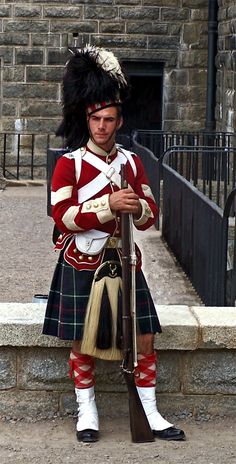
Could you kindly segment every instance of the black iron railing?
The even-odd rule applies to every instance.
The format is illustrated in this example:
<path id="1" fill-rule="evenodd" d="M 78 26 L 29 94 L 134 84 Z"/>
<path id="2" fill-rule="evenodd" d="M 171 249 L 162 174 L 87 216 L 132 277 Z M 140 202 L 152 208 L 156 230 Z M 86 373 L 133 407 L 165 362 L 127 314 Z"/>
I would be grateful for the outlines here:
<path id="1" fill-rule="evenodd" d="M 166 151 L 173 146 L 179 146 L 180 154 L 178 155 L 179 171 L 201 191 L 219 205 L 224 205 L 228 194 L 235 184 L 236 170 L 235 152 L 236 148 L 236 137 L 234 133 L 212 132 L 170 132 L 149 130 L 135 130 L 132 134 L 132 149 L 141 156 L 156 200 L 162 211 L 162 200 L 161 183 L 163 175 L 163 169 L 162 162 Z M 209 146 L 209 150 L 202 156 L 200 154 L 201 147 Z M 145 146 L 148 151 L 141 151 L 141 146 Z M 188 152 L 188 157 L 185 165 L 184 158 Z M 157 161 L 154 168 L 153 154 Z M 185 146 L 185 153 L 181 151 L 181 147 Z M 156 172 L 156 177 L 154 180 L 152 172 Z M 217 150 L 212 154 L 213 147 Z M 156 225 L 159 230 L 159 220 Z M 197 155 L 191 155 L 192 152 L 197 153 Z M 152 151 L 152 156 L 149 155 Z M 185 169 L 185 174 L 182 169 Z"/>
<path id="2" fill-rule="evenodd" d="M 225 295 L 226 305 L 231 306 L 236 306 L 236 224 L 235 220 L 236 204 L 236 189 L 233 189 L 229 195 L 226 202 L 224 210 L 224 217 L 227 223 L 227 228 L 225 244 L 225 253 L 227 256 L 227 267 L 225 275 Z"/>
<path id="3" fill-rule="evenodd" d="M 131 146 L 133 152 L 138 154 L 141 159 L 145 169 L 150 185 L 153 195 L 158 206 L 160 206 L 161 201 L 160 197 L 161 161 L 157 159 L 154 155 L 151 150 L 138 143 L 137 138 L 137 133 L 134 133 L 132 139 L 132 148 Z M 155 225 L 159 231 L 160 223 L 159 215 Z"/>
<path id="4" fill-rule="evenodd" d="M 6 133 L 0 133 L 0 166 L 2 169 L 4 177 L 17 179 L 28 178 L 32 179 L 43 176 L 46 177 L 46 155 L 48 147 L 59 148 L 64 146 L 63 141 L 52 134 L 46 134 Z M 156 158 L 161 159 L 162 155 L 170 146 L 177 145 L 193 146 L 204 145 L 223 147 L 227 147 L 236 146 L 236 137 L 233 133 L 211 132 L 171 132 L 148 130 L 135 130 L 131 137 L 122 133 L 118 135 L 118 142 L 128 149 L 134 145 L 143 146 L 147 148 L 154 154 Z M 161 180 L 161 161 L 158 168 L 158 176 Z"/>
<path id="5" fill-rule="evenodd" d="M 50 145 L 57 146 L 61 144 L 61 139 L 57 140 L 53 134 L 49 134 L 7 133 L 0 133 L 0 166 L 2 169 L 3 176 L 8 179 L 16 179 L 18 180 L 28 178 L 26 179 L 45 178 L 46 176 L 46 156 L 47 150 Z"/>
<path id="6" fill-rule="evenodd" d="M 233 133 L 221 132 L 195 131 L 189 132 L 185 131 L 172 131 L 150 130 L 143 130 L 137 129 L 132 134 L 132 138 L 134 137 L 139 144 L 143 145 L 151 150 L 157 158 L 160 158 L 165 151 L 171 147 L 180 145 L 193 147 L 200 146 L 229 147 L 236 147 L 236 135 Z"/>
<path id="7" fill-rule="evenodd" d="M 200 147 L 192 149 L 188 147 L 174 147 L 166 151 L 163 161 L 163 213 L 162 234 L 182 266 L 205 305 L 215 306 L 228 305 L 229 301 L 226 296 L 227 256 L 229 220 L 223 210 L 225 194 L 233 188 L 234 176 L 229 183 L 229 177 L 224 177 L 221 170 L 208 170 L 204 164 L 204 156 L 207 161 L 211 152 L 216 158 L 215 168 L 219 167 L 218 158 L 222 161 L 222 152 L 228 161 L 232 159 L 228 155 L 236 156 L 236 149 L 230 149 L 226 151 L 219 148 L 207 147 Z M 222 201 L 219 207 L 207 194 L 217 188 L 222 189 Z M 212 188 L 204 191 L 204 184 L 209 185 L 209 178 L 212 183 Z M 230 211 L 234 218 L 235 214 L 232 203 Z M 223 169 L 224 174 L 230 172 L 230 169 Z M 222 175 L 223 184 L 217 182 Z M 228 287 L 231 285 L 228 278 Z M 229 217 L 229 207 L 227 211 Z"/>
<path id="8" fill-rule="evenodd" d="M 212 200 L 223 209 L 226 202 L 227 197 L 231 191 L 236 185 L 236 147 L 204 147 L 200 146 L 194 147 L 185 147 L 177 146 L 168 151 L 168 164 L 177 172 L 211 200 Z"/>

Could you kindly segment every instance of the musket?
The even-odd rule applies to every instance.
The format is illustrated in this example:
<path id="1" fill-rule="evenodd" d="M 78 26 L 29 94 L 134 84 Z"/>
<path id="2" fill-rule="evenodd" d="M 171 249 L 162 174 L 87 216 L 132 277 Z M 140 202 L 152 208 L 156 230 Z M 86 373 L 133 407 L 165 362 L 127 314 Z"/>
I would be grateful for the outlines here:
<path id="1" fill-rule="evenodd" d="M 130 428 L 132 441 L 136 443 L 141 443 L 154 441 L 153 433 L 150 427 L 135 384 L 135 371 L 137 367 L 137 354 L 136 331 L 136 310 L 135 287 L 135 279 L 136 261 L 135 246 L 133 238 L 133 226 L 132 215 L 128 213 L 121 213 L 121 227 L 122 249 L 122 324 L 123 360 L 121 366 L 128 390 L 129 405 Z M 126 180 L 126 165 L 121 165 L 121 188 L 127 188 L 128 184 Z"/>

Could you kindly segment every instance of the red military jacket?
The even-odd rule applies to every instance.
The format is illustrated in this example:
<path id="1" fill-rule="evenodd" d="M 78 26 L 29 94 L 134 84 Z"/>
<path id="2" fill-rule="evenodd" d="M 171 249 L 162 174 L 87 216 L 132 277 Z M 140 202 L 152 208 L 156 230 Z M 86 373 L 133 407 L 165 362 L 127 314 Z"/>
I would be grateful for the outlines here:
<path id="1" fill-rule="evenodd" d="M 52 202 L 52 216 L 61 234 L 56 245 L 56 249 L 64 249 L 64 257 L 67 262 L 78 270 L 95 270 L 102 262 L 104 251 L 94 255 L 79 252 L 75 244 L 75 235 L 93 229 L 109 233 L 111 237 L 120 237 L 120 213 L 111 211 L 109 204 L 109 195 L 120 188 L 112 181 L 107 180 L 106 186 L 101 181 L 101 171 L 81 157 L 79 175 L 73 152 L 63 155 L 57 162 L 53 175 L 51 196 Z M 158 209 L 151 191 L 143 166 L 139 157 L 133 153 L 125 152 L 129 154 L 126 173 L 128 182 L 140 199 L 142 210 L 140 218 L 134 220 L 134 224 L 138 230 L 145 230 L 154 224 L 158 213 Z M 117 161 L 121 149 L 115 145 L 109 154 L 89 140 L 88 144 L 83 149 L 85 153 L 92 153 L 109 165 Z M 141 252 L 136 245 L 137 263 L 137 270 L 141 269 Z M 85 189 L 89 198 L 83 201 L 83 194 Z"/>

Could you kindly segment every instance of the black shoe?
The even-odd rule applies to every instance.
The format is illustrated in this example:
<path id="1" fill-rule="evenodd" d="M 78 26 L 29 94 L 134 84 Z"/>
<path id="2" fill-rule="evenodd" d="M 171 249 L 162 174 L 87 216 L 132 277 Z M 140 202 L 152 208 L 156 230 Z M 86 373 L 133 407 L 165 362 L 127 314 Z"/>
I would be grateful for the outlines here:
<path id="1" fill-rule="evenodd" d="M 170 427 L 161 431 L 153 430 L 154 437 L 156 437 L 160 439 L 169 441 L 174 440 L 184 440 L 186 439 L 184 431 L 180 429 L 174 427 Z"/>
<path id="2" fill-rule="evenodd" d="M 78 441 L 81 441 L 85 443 L 90 443 L 98 441 L 99 437 L 99 432 L 95 430 L 91 429 L 84 429 L 86 430 L 78 431 L 77 430 L 76 434 Z"/>

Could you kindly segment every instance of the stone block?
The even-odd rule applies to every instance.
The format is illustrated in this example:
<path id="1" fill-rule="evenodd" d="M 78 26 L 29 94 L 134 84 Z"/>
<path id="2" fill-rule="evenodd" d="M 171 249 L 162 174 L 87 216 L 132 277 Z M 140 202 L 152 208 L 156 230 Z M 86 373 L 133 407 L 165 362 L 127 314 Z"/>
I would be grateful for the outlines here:
<path id="1" fill-rule="evenodd" d="M 121 7 L 120 10 L 120 15 L 121 19 L 132 20 L 142 20 L 142 21 L 146 19 L 150 21 L 151 22 L 152 21 L 159 20 L 160 18 L 160 8 L 153 7 L 143 7 L 129 8 Z"/>
<path id="2" fill-rule="evenodd" d="M 73 392 L 69 392 L 61 393 L 60 398 L 59 406 L 59 410 L 62 415 L 77 415 L 77 410 L 78 406 L 77 405 L 74 390 Z M 97 396 L 96 398 L 96 404 L 97 402 Z"/>
<path id="3" fill-rule="evenodd" d="M 25 20 L 20 21 L 12 20 L 14 21 L 9 21 L 5 23 L 4 24 L 4 31 L 7 32 L 12 32 L 17 33 L 21 32 L 40 33 L 44 33 L 49 32 L 49 21 L 47 20 Z"/>
<path id="4" fill-rule="evenodd" d="M 43 133 L 55 133 L 56 130 L 61 120 L 61 118 L 51 118 L 53 117 L 47 118 L 40 118 L 36 117 L 38 118 L 28 118 L 24 121 L 26 129 L 30 132 L 39 134 L 40 132 Z M 50 100 L 48 100 L 48 104 L 52 104 Z"/>
<path id="5" fill-rule="evenodd" d="M 193 395 L 175 394 L 157 393 L 157 402 L 160 413 L 168 420 L 173 421 L 173 414 L 184 419 L 189 416 L 198 419 L 204 418 L 208 415 L 215 417 L 220 416 L 235 417 L 236 411 L 236 404 L 234 396 L 226 395 Z M 114 418 L 122 416 L 128 421 L 129 412 L 128 403 L 128 393 L 99 392 L 98 393 L 95 386 L 96 394 L 96 401 L 100 418 L 105 416 L 107 421 L 109 417 Z M 74 393 L 66 393 L 61 395 L 60 400 L 60 412 L 63 414 L 77 414 L 77 407 Z"/>
<path id="6" fill-rule="evenodd" d="M 12 349 L 0 348 L 0 390 L 12 388 L 16 388 L 17 373 L 17 369 L 16 354 L 15 350 Z"/>
<path id="7" fill-rule="evenodd" d="M 149 6 L 160 7 L 165 6 L 167 5 L 167 1 L 165 0 L 143 0 L 143 5 L 145 6 Z M 178 7 L 182 6 L 181 0 L 168 0 L 168 5 L 170 7 Z"/>
<path id="8" fill-rule="evenodd" d="M 107 33 L 120 34 L 125 33 L 125 23 L 118 22 L 112 21 L 114 22 L 108 21 L 110 22 L 101 21 L 99 27 L 99 32 L 102 33 Z M 128 30 L 127 31 L 128 33 Z"/>
<path id="9" fill-rule="evenodd" d="M 235 5 L 230 5 L 227 10 L 227 15 L 229 19 L 235 19 L 236 17 L 236 5 L 234 4 Z"/>
<path id="10" fill-rule="evenodd" d="M 8 33 L 0 33 L 0 45 L 10 45 L 8 46 L 18 45 L 22 46 L 23 45 L 28 45 L 29 41 L 29 34 L 23 33 L 14 33 L 16 34 Z"/>
<path id="11" fill-rule="evenodd" d="M 204 87 L 196 86 L 180 86 L 176 87 L 169 87 L 168 90 L 168 101 L 171 102 L 177 101 L 179 102 L 183 102 L 185 97 L 190 104 L 195 104 L 196 102 L 200 102 L 204 103 L 205 102 L 206 90 Z"/>
<path id="12" fill-rule="evenodd" d="M 198 8 L 205 7 L 206 5 L 206 4 L 205 0 L 183 0 L 182 4 L 184 8 L 185 7 L 188 7 L 189 9 L 194 8 Z"/>
<path id="13" fill-rule="evenodd" d="M 167 102 L 167 103 L 164 104 L 165 115 L 165 119 L 167 120 L 169 119 L 174 120 L 178 120 L 178 109 L 176 104 Z M 167 130 L 169 129 L 164 129 Z"/>
<path id="14" fill-rule="evenodd" d="M 163 329 L 163 333 L 156 336 L 155 347 L 158 350 L 173 350 L 177 348 L 179 350 L 193 350 L 197 348 L 199 341 L 198 323 L 197 319 L 187 306 L 162 306 L 158 305 L 156 307 L 160 322 Z"/>
<path id="15" fill-rule="evenodd" d="M 203 88 L 206 88 L 207 72 L 207 70 L 205 69 L 190 69 L 188 70 L 189 78 L 189 85 L 195 85 L 195 86 L 199 85 Z"/>
<path id="16" fill-rule="evenodd" d="M 151 23 L 149 22 L 151 21 L 138 21 L 140 22 L 132 21 L 128 21 L 127 24 L 127 33 L 132 34 L 145 34 L 154 35 L 152 34 L 159 35 L 165 35 L 167 34 L 168 26 L 167 24 L 157 22 Z"/>
<path id="17" fill-rule="evenodd" d="M 4 66 L 9 64 L 13 64 L 13 48 L 11 48 L 8 46 L 3 46 L 5 47 L 0 47 L 0 57 L 3 58 L 4 64 Z"/>
<path id="18" fill-rule="evenodd" d="M 74 4 L 78 4 L 76 3 L 85 5 L 87 4 L 88 5 L 97 5 L 98 3 L 98 1 L 96 0 L 72 0 L 73 5 Z M 109 5 L 111 4 L 111 0 L 100 0 L 99 3 L 99 5 Z M 118 0 L 118 4 L 119 2 L 119 0 Z"/>
<path id="19" fill-rule="evenodd" d="M 50 102 L 50 104 L 47 102 L 36 102 L 32 103 L 27 100 L 23 100 L 20 105 L 20 113 L 22 117 L 34 117 L 36 116 L 41 117 L 41 115 L 44 115 L 44 117 L 57 116 L 59 117 L 61 113 L 61 106 L 59 102 Z"/>
<path id="20" fill-rule="evenodd" d="M 187 21 L 189 18 L 189 9 L 185 8 L 162 8 L 161 11 L 161 15 L 160 19 L 163 21 L 175 21 L 173 22 L 180 21 Z"/>
<path id="21" fill-rule="evenodd" d="M 192 121 L 186 120 L 181 121 L 177 119 L 171 120 L 166 119 L 164 123 L 164 130 L 167 131 L 172 131 L 174 126 L 176 131 L 188 131 L 190 132 L 202 130 L 202 126 L 204 128 L 205 120 L 203 116 L 196 121 Z"/>
<path id="22" fill-rule="evenodd" d="M 122 392 L 126 391 L 126 387 L 125 383 L 120 366 L 120 361 L 115 362 L 111 362 L 99 360 L 96 360 L 96 387 L 97 391 L 104 392 Z"/>
<path id="23" fill-rule="evenodd" d="M 236 350 L 230 350 L 212 351 L 208 350 L 206 351 L 199 351 L 192 354 L 187 352 L 183 367 L 183 383 L 182 390 L 184 393 L 207 394 L 236 394 Z"/>
<path id="24" fill-rule="evenodd" d="M 224 39 L 225 38 L 221 36 L 226 36 L 230 31 L 228 22 L 220 22 L 219 25 L 218 33 L 220 37 Z"/>
<path id="25" fill-rule="evenodd" d="M 53 417 L 54 415 L 58 413 L 59 407 L 59 394 L 54 392 L 38 392 L 31 391 L 29 395 L 29 391 L 20 391 L 14 390 L 12 391 L 6 391 L 0 392 L 0 416 L 4 418 L 5 417 L 17 420 L 34 418 L 41 419 Z"/>
<path id="26" fill-rule="evenodd" d="M 157 385 L 156 387 L 157 393 L 170 392 L 168 393 L 176 392 L 180 392 L 181 386 L 181 354 L 173 351 L 163 352 L 165 351 L 159 351 L 159 346 L 157 349 Z M 158 346 L 158 336 L 157 341 L 156 346 Z"/>
<path id="27" fill-rule="evenodd" d="M 4 66 L 3 69 L 3 82 L 8 82 L 12 81 L 17 82 L 24 82 L 24 74 L 25 70 L 23 66 L 16 66 L 18 67 L 12 66 Z"/>
<path id="28" fill-rule="evenodd" d="M 61 83 L 63 75 L 64 70 L 64 66 L 49 66 L 45 67 L 39 66 L 27 66 L 26 73 L 26 81 L 29 82 L 38 82 L 42 81 L 49 82 L 57 82 Z"/>
<path id="29" fill-rule="evenodd" d="M 110 392 L 102 392 L 98 391 L 95 385 L 96 402 L 98 410 L 99 417 L 106 417 L 106 421 L 110 418 L 117 418 L 121 416 L 128 422 L 129 410 L 128 396 L 127 389 L 123 392 L 118 393 Z M 62 415 L 68 414 L 77 415 L 77 406 L 74 393 L 66 393 L 61 394 L 60 399 L 60 411 Z"/>
<path id="30" fill-rule="evenodd" d="M 43 349 L 22 349 L 18 351 L 18 376 L 17 383 L 19 388 L 27 390 L 29 389 L 46 390 L 60 390 L 73 388 L 73 384 L 69 378 L 69 366 L 68 362 L 69 356 L 69 350 L 57 349 L 52 349 L 50 350 L 41 348 Z"/>
<path id="31" fill-rule="evenodd" d="M 174 36 L 166 37 L 160 36 L 158 37 L 150 37 L 148 41 L 148 44 L 149 48 L 156 49 L 168 49 L 168 50 L 172 49 L 177 50 L 179 47 L 179 38 L 178 36 Z"/>
<path id="32" fill-rule="evenodd" d="M 188 46 L 190 46 L 195 43 L 195 44 L 199 44 L 200 39 L 203 32 L 203 26 L 195 23 L 189 23 L 183 25 L 183 43 L 187 45 Z"/>
<path id="33" fill-rule="evenodd" d="M 180 36 L 181 32 L 181 24 L 176 24 L 168 23 L 167 26 L 167 31 L 168 35 L 172 35 L 170 36 L 176 35 Z"/>
<path id="34" fill-rule="evenodd" d="M 67 7 L 66 4 L 61 7 L 54 6 L 46 7 L 44 9 L 44 17 L 59 18 L 82 18 L 82 7 L 78 7 L 68 6 Z"/>
<path id="35" fill-rule="evenodd" d="M 16 5 L 14 10 L 15 12 L 15 17 L 22 17 L 26 18 L 31 17 L 37 17 L 41 16 L 42 8 L 39 6 L 31 6 L 33 5 L 26 6 L 22 6 L 24 5 L 18 6 Z"/>
<path id="36" fill-rule="evenodd" d="M 232 51 L 236 49 L 236 34 L 230 35 L 226 36 L 225 39 L 225 48 L 228 50 L 232 50 Z"/>
<path id="37" fill-rule="evenodd" d="M 50 65 L 65 65 L 70 55 L 69 56 L 69 52 L 67 49 L 61 50 L 48 49 L 47 52 L 47 64 Z"/>
<path id="38" fill-rule="evenodd" d="M 61 43 L 61 36 L 58 34 L 48 34 L 42 33 L 44 34 L 31 34 L 32 46 L 37 46 L 56 47 L 56 48 L 60 47 Z"/>
<path id="39" fill-rule="evenodd" d="M 29 49 L 25 50 L 17 49 L 16 52 L 16 64 L 25 64 L 23 65 L 31 64 L 40 65 L 38 64 L 43 64 L 44 58 L 44 51 L 39 49 Z"/>
<path id="40" fill-rule="evenodd" d="M 194 21 L 206 21 L 207 17 L 207 9 L 205 8 L 197 9 L 191 8 L 190 11 L 190 19 Z"/>
<path id="41" fill-rule="evenodd" d="M 96 401 L 98 409 L 99 416 L 109 418 L 109 417 L 113 418 L 123 416 L 125 421 L 126 417 L 128 423 L 129 410 L 129 406 L 128 395 L 127 390 L 122 393 L 114 393 L 110 392 L 109 394 L 97 392 L 96 395 Z"/>
<path id="42" fill-rule="evenodd" d="M 209 415 L 213 417 L 225 417 L 223 416 L 231 417 L 235 417 L 236 411 L 235 395 L 204 395 L 164 394 L 158 394 L 157 397 L 158 409 L 167 419 L 169 414 L 170 416 L 174 414 L 181 418 L 192 416 L 197 419 L 204 418 Z"/>
<path id="43" fill-rule="evenodd" d="M 140 5 L 142 2 L 139 0 L 114 0 L 114 4 L 119 6 L 122 5 L 128 5 L 126 6 L 133 5 Z M 153 0 L 155 1 L 157 0 Z M 108 1 L 107 3 L 109 3 Z"/>
<path id="44" fill-rule="evenodd" d="M 166 64 L 167 71 L 169 67 L 176 66 L 177 60 L 178 55 L 176 50 L 170 50 L 172 51 L 164 50 L 156 50 L 158 49 L 153 50 L 144 48 L 140 49 L 136 49 L 128 46 L 125 50 L 122 50 L 122 47 L 118 48 L 114 47 L 113 51 L 117 57 L 121 60 L 125 61 L 130 60 L 152 61 L 157 62 L 162 62 Z M 96 37 L 98 36 L 93 36 Z M 172 129 L 173 131 L 173 126 Z"/>
<path id="45" fill-rule="evenodd" d="M 186 120 L 193 121 L 194 119 L 198 121 L 201 117 L 204 118 L 205 110 L 205 102 L 203 101 L 196 104 L 189 106 L 188 104 L 184 105 L 180 104 L 177 111 L 178 115 L 178 119 L 183 121 Z"/>
<path id="46" fill-rule="evenodd" d="M 180 60 L 180 66 L 184 68 L 188 67 L 193 68 L 197 68 L 201 67 L 206 70 L 207 60 L 207 50 L 192 50 L 190 51 L 186 51 L 180 52 L 179 56 Z"/>
<path id="47" fill-rule="evenodd" d="M 224 307 L 226 308 L 216 307 L 203 308 L 199 307 L 193 307 L 192 309 L 193 313 L 199 322 L 201 330 L 201 340 L 200 347 L 203 348 L 220 349 L 218 348 L 236 349 L 236 328 L 235 324 L 236 318 L 236 308 Z"/>
<path id="48" fill-rule="evenodd" d="M 2 105 L 2 116 L 16 116 L 17 114 L 17 108 L 15 102 L 8 102 L 4 101 Z"/>
<path id="49" fill-rule="evenodd" d="M 0 346 L 8 346 L 6 345 L 15 346 L 42 346 L 62 347 L 71 346 L 71 343 L 59 341 L 56 337 L 42 336 L 42 329 L 45 311 L 45 304 L 30 303 L 26 304 L 16 303 L 0 303 Z"/>
<path id="50" fill-rule="evenodd" d="M 4 18 L 5 17 L 7 18 L 11 16 L 12 10 L 10 5 L 6 5 L 4 6 L 0 6 L 0 18 Z"/>
<path id="51" fill-rule="evenodd" d="M 84 10 L 84 18 L 87 19 L 97 19 L 95 20 L 104 19 L 113 19 L 117 18 L 118 14 L 118 8 L 116 7 L 98 6 L 94 5 L 96 6 L 86 6 Z"/>
<path id="52" fill-rule="evenodd" d="M 129 36 L 125 35 L 125 36 L 103 35 L 94 35 L 93 37 L 93 41 L 97 46 L 101 46 L 109 49 L 118 48 L 126 48 L 131 49 L 146 48 L 147 46 L 147 39 L 139 36 Z M 128 58 L 127 54 L 125 54 L 126 58 Z"/>
<path id="53" fill-rule="evenodd" d="M 189 79 L 189 71 L 187 70 L 179 70 L 175 69 L 165 74 L 166 78 L 166 81 L 165 86 L 170 85 L 174 87 L 175 86 L 184 85 L 182 86 L 187 86 Z"/>
<path id="54" fill-rule="evenodd" d="M 50 32 L 56 32 L 61 33 L 62 31 L 65 33 L 70 33 L 79 32 L 80 34 L 85 33 L 94 33 L 98 32 L 98 22 L 96 21 L 77 21 L 79 20 L 73 21 L 67 21 L 59 20 L 61 21 L 54 20 L 51 24 Z"/>
<path id="55" fill-rule="evenodd" d="M 57 100 L 59 95 L 59 86 L 56 84 L 49 84 L 45 85 L 39 84 L 27 84 L 15 83 L 17 84 L 9 83 L 3 83 L 3 98 L 41 98 L 44 100 Z"/>

